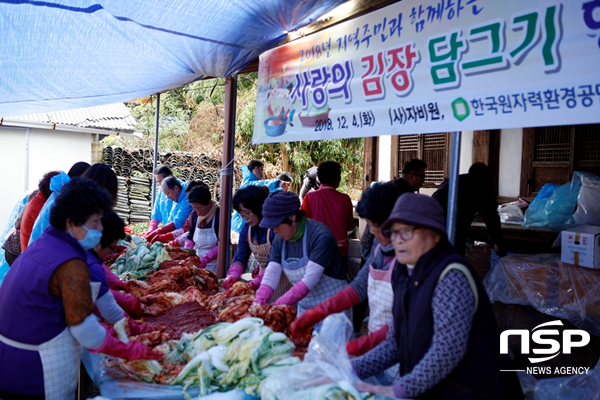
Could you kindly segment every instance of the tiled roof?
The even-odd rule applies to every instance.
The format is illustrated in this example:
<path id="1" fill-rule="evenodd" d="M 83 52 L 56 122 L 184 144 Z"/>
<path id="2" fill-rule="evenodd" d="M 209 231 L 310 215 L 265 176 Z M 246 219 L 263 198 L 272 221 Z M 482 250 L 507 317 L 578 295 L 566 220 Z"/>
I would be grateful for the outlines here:
<path id="1" fill-rule="evenodd" d="M 123 132 L 133 132 L 135 129 L 136 122 L 126 106 L 122 103 L 59 111 L 16 116 L 5 118 L 11 120 L 28 121 L 48 123 L 76 126 L 84 128 L 92 128 Z"/>

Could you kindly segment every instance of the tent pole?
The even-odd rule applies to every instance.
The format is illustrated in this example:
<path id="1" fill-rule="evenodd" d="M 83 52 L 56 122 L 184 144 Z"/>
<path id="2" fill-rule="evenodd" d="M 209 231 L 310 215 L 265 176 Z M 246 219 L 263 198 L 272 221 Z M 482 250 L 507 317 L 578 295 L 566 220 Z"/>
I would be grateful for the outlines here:
<path id="1" fill-rule="evenodd" d="M 455 245 L 456 236 L 458 192 L 458 175 L 459 170 L 460 154 L 461 132 L 452 132 L 451 155 L 451 163 L 450 170 L 449 187 L 447 221 L 447 233 L 450 244 Z"/>
<path id="2" fill-rule="evenodd" d="M 156 172 L 157 166 L 157 160 L 159 133 L 160 109 L 160 93 L 156 93 L 156 115 L 154 144 L 153 163 L 153 168 L 152 191 L 152 196 L 151 200 L 152 208 L 153 209 L 156 198 L 156 181 L 154 175 L 155 170 Z"/>
<path id="3" fill-rule="evenodd" d="M 25 141 L 25 164 L 24 185 L 24 191 L 26 192 L 28 189 L 29 174 L 29 170 L 30 146 L 30 133 L 31 129 L 30 128 L 26 128 Z"/>
<path id="4" fill-rule="evenodd" d="M 233 176 L 233 166 L 235 133 L 237 82 L 237 75 L 226 78 L 225 93 L 224 127 L 223 146 L 223 152 L 221 178 L 220 213 L 219 228 L 219 243 L 217 265 L 217 274 L 219 278 L 224 278 L 229 265 L 230 257 L 230 237 L 232 198 Z"/>

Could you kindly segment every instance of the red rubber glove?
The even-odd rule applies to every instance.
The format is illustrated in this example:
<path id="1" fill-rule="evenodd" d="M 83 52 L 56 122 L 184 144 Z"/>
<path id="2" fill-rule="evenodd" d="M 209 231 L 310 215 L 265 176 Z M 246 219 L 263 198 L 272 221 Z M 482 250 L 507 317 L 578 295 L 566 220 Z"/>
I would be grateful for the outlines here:
<path id="1" fill-rule="evenodd" d="M 175 230 L 175 226 L 173 222 L 171 222 L 165 225 L 164 225 L 160 228 L 154 230 L 146 234 L 146 240 L 151 243 L 152 243 L 156 236 L 170 232 L 174 230 Z"/>
<path id="2" fill-rule="evenodd" d="M 367 336 L 364 336 L 349 342 L 346 347 L 347 352 L 349 355 L 358 356 L 362 355 L 366 353 L 375 347 L 382 342 L 386 338 L 389 328 L 388 324 L 382 328 L 372 333 Z"/>
<path id="3" fill-rule="evenodd" d="M 170 222 L 170 223 L 164 225 L 160 228 L 156 230 L 158 234 L 163 234 L 174 231 L 175 230 L 175 226 L 174 222 Z"/>
<path id="4" fill-rule="evenodd" d="M 100 348 L 96 350 L 89 350 L 93 353 L 101 353 L 129 360 L 146 359 L 153 360 L 157 360 L 163 357 L 159 354 L 154 352 L 149 348 L 140 342 L 138 341 L 130 341 L 129 343 L 125 343 L 113 336 L 107 330 L 106 340 Z"/>
<path id="5" fill-rule="evenodd" d="M 233 285 L 235 283 L 239 280 L 244 271 L 245 267 L 243 264 L 236 262 L 231 266 L 223 283 L 223 287 L 226 289 L 230 289 Z"/>
<path id="6" fill-rule="evenodd" d="M 111 289 L 111 292 L 119 305 L 130 315 L 135 318 L 141 318 L 143 313 L 139 299 L 135 296 L 130 294 L 124 293 L 117 291 Z"/>
<path id="7" fill-rule="evenodd" d="M 144 234 L 146 235 L 150 234 L 152 232 L 157 229 L 158 225 L 159 225 L 159 221 L 154 219 L 149 222 L 149 226 L 148 231 Z"/>
<path id="8" fill-rule="evenodd" d="M 153 238 L 151 241 L 151 243 L 159 242 L 164 243 L 166 243 L 175 239 L 173 233 L 171 232 L 164 234 L 159 234 L 153 237 Z"/>
<path id="9" fill-rule="evenodd" d="M 145 238 L 148 243 L 152 243 L 153 240 L 158 234 L 159 236 L 158 229 L 155 230 L 146 234 L 145 237 Z"/>
<path id="10" fill-rule="evenodd" d="M 349 309 L 360 302 L 360 299 L 357 292 L 352 287 L 348 286 L 314 308 L 306 311 L 296 318 L 291 327 L 291 332 L 293 336 L 297 336 L 310 327 L 311 327 L 324 319 L 329 315 L 341 312 Z"/>
<path id="11" fill-rule="evenodd" d="M 177 247 L 177 248 L 181 247 L 181 245 L 178 239 L 175 239 L 171 241 L 167 244 L 173 247 Z"/>
<path id="12" fill-rule="evenodd" d="M 148 333 L 156 330 L 158 330 L 153 327 L 147 325 L 139 324 L 126 313 L 125 313 L 124 317 L 126 317 L 128 322 L 127 322 L 132 336 L 137 335 L 144 333 Z"/>

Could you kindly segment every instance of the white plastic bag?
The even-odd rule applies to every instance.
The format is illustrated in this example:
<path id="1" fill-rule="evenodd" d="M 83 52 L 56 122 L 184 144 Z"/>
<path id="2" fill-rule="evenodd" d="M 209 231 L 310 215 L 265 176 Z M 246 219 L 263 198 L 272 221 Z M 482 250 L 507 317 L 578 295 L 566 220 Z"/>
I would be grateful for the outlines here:
<path id="1" fill-rule="evenodd" d="M 501 223 L 506 223 L 510 224 L 523 225 L 524 223 L 524 214 L 522 210 L 523 206 L 520 200 L 513 202 L 499 205 L 497 210 L 500 218 Z"/>
<path id="2" fill-rule="evenodd" d="M 387 398 L 359 392 L 352 383 L 360 381 L 352 367 L 350 359 L 346 351 L 346 345 L 353 337 L 353 329 L 351 323 L 344 313 L 327 316 L 321 328 L 321 333 L 312 339 L 303 362 L 284 371 L 273 374 L 263 381 L 260 388 L 260 395 L 262 400 L 302 400 L 325 399 L 364 400 L 383 400 Z M 368 379 L 369 383 L 377 384 L 376 380 Z"/>
<path id="3" fill-rule="evenodd" d="M 600 225 L 600 180 L 593 179 L 591 176 L 582 176 L 582 185 L 578 197 L 578 206 L 573 216 L 575 222 L 579 224 Z"/>

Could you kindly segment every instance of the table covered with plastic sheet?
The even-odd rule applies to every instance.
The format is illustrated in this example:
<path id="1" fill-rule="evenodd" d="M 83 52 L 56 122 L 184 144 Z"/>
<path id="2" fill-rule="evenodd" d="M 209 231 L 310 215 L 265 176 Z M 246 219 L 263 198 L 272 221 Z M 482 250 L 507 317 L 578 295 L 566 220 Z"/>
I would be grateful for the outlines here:
<path id="1" fill-rule="evenodd" d="M 183 387 L 179 385 L 163 385 L 115 379 L 106 369 L 105 362 L 107 356 L 100 354 L 93 354 L 84 349 L 82 352 L 82 361 L 88 374 L 92 380 L 99 389 L 102 396 L 113 400 L 122 399 L 134 400 L 139 399 L 149 399 L 176 400 L 185 399 L 183 392 Z M 256 400 L 258 397 L 248 395 L 244 390 L 235 390 L 229 392 L 221 393 L 217 393 L 199 398 L 205 400 Z M 197 399 L 199 395 L 199 388 L 188 388 L 188 393 L 192 398 Z"/>
<path id="2" fill-rule="evenodd" d="M 578 327 L 586 330 L 590 333 L 600 337 L 600 270 L 591 269 L 560 262 L 560 254 L 539 254 L 527 255 L 522 254 L 502 257 L 484 278 L 483 284 L 492 302 L 501 302 L 507 304 L 514 304 L 531 306 L 545 314 L 568 320 Z"/>

